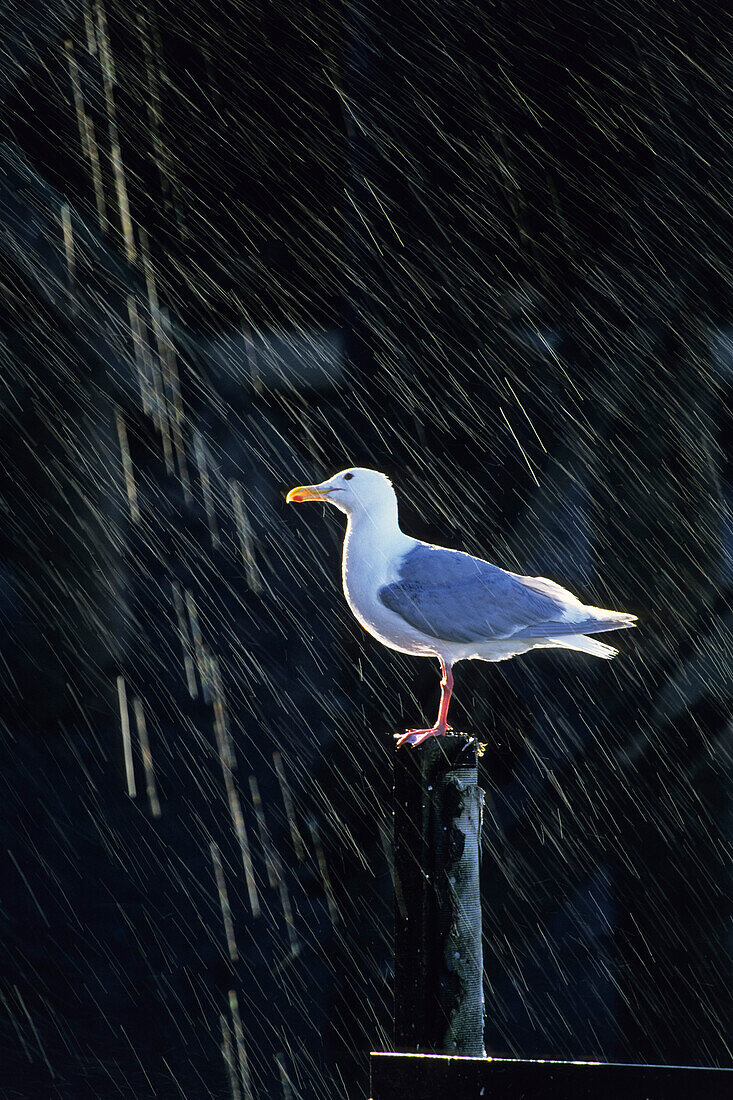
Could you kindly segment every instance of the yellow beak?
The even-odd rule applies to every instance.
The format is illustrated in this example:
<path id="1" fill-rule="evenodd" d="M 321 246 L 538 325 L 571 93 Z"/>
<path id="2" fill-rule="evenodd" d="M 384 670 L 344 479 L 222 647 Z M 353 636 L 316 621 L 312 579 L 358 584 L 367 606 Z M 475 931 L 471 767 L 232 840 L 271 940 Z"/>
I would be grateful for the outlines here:
<path id="1" fill-rule="evenodd" d="M 286 503 L 299 503 L 309 501 L 327 501 L 330 490 L 322 488 L 316 485 L 298 486 L 289 491 L 286 498 Z"/>

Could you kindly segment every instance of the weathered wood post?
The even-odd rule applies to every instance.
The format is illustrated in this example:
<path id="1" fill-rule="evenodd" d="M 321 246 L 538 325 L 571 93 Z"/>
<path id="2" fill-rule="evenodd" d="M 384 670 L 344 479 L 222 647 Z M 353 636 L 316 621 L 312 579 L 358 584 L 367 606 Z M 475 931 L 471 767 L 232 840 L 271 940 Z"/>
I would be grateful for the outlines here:
<path id="1" fill-rule="evenodd" d="M 406 745 L 396 751 L 394 770 L 395 961 L 394 1041 L 396 1051 L 474 1055 L 484 1055 L 483 967 L 479 881 L 479 857 L 483 794 L 477 783 L 477 741 L 465 735 L 453 734 L 431 739 L 416 748 Z"/>
<path id="2" fill-rule="evenodd" d="M 501 1096 L 502 1100 L 525 1100 L 529 1096 L 551 1100 L 611 1100 L 623 1095 L 626 1100 L 667 1100 L 671 1097 L 693 1096 L 719 1100 L 733 1096 L 733 1069 L 538 1060 L 485 1056 L 483 1045 L 482 948 L 478 865 L 483 793 L 477 785 L 477 744 L 473 738 L 456 734 L 429 740 L 416 749 L 406 746 L 396 751 L 394 768 L 395 898 L 395 1052 L 371 1052 L 371 1100 L 478 1100 Z"/>

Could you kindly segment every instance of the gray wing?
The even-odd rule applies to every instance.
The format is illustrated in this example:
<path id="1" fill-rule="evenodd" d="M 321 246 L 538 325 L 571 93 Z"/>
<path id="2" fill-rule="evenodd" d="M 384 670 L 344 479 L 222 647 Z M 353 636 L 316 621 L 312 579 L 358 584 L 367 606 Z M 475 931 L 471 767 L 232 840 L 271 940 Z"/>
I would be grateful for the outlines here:
<path id="1" fill-rule="evenodd" d="M 468 643 L 491 639 L 543 636 L 547 628 L 554 634 L 568 633 L 579 634 L 585 629 L 610 629 L 621 624 L 617 622 L 604 627 L 598 618 L 590 616 L 585 621 L 562 622 L 563 615 L 570 607 L 580 612 L 583 605 L 569 592 L 545 578 L 521 577 L 466 554 L 421 543 L 406 554 L 401 566 L 399 580 L 380 589 L 378 595 L 384 605 L 401 616 L 418 630 L 437 639 L 460 643 Z"/>

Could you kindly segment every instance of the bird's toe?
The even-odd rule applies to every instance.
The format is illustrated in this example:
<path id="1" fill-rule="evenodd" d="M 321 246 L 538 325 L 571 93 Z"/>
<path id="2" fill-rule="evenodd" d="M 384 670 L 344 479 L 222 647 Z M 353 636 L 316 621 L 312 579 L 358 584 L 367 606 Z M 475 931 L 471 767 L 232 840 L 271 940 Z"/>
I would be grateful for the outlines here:
<path id="1" fill-rule="evenodd" d="M 399 748 L 404 744 L 408 744 L 415 747 L 432 737 L 441 736 L 446 732 L 445 728 L 433 727 L 429 729 L 422 729 L 408 730 L 402 735 L 394 734 L 397 741 L 396 747 Z"/>

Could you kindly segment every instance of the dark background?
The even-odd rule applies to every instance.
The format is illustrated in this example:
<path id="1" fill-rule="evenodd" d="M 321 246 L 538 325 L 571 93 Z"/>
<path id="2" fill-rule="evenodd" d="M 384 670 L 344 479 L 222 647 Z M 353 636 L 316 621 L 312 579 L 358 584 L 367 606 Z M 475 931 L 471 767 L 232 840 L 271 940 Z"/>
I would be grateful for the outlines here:
<path id="1" fill-rule="evenodd" d="M 729 442 L 733 339 L 730 285 L 731 37 L 718 3 L 283 3 L 27 0 L 2 9 L 0 236 L 2 394 L 0 568 L 2 739 L 0 1046 L 3 1097 L 366 1097 L 368 1049 L 390 1049 L 392 969 L 391 734 L 434 712 L 438 669 L 382 649 L 352 621 L 339 591 L 340 516 L 284 507 L 284 490 L 352 464 L 376 466 L 395 480 L 405 530 L 568 585 L 587 601 L 640 615 L 613 664 L 563 652 L 458 668 L 452 723 L 486 741 L 483 879 L 488 1052 L 495 1054 L 731 1065 L 731 559 Z M 117 678 L 123 677 L 137 795 L 128 795 Z"/>

